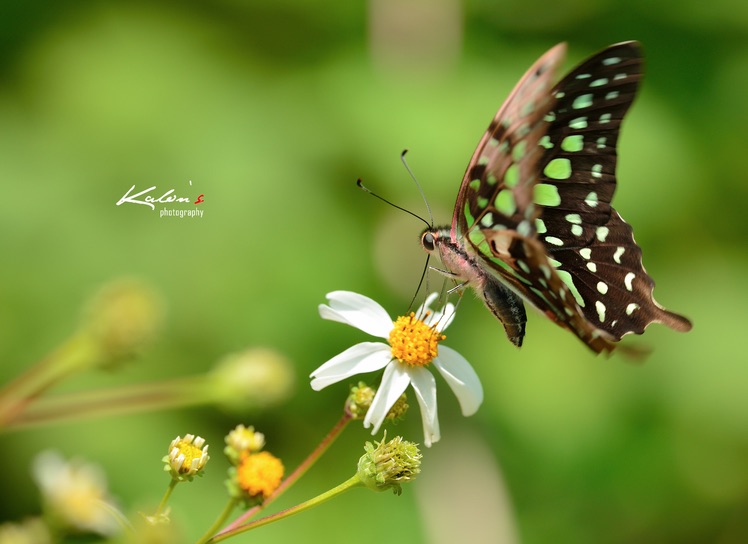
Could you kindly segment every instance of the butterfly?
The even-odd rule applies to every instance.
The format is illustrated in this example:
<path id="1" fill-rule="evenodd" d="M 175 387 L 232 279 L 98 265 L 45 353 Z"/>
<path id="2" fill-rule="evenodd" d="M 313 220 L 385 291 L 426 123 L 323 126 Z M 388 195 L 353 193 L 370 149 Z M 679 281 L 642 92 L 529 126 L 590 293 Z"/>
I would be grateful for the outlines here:
<path id="1" fill-rule="evenodd" d="M 500 320 L 511 343 L 522 346 L 527 320 L 524 301 L 529 302 L 557 324 L 573 333 L 595 353 L 610 353 L 625 334 L 641 334 L 650 323 L 657 322 L 684 333 L 693 327 L 687 318 L 662 307 L 653 299 L 654 282 L 642 266 L 642 253 L 631 228 L 610 204 L 616 187 L 616 147 L 621 123 L 636 95 L 643 68 L 642 50 L 638 42 L 630 41 L 613 45 L 582 62 L 554 86 L 555 74 L 565 57 L 566 44 L 556 45 L 539 58 L 523 76 L 495 116 L 469 162 L 458 193 L 451 226 L 424 230 L 420 241 L 427 253 L 439 255 L 449 277 L 473 288 L 491 312 Z"/>

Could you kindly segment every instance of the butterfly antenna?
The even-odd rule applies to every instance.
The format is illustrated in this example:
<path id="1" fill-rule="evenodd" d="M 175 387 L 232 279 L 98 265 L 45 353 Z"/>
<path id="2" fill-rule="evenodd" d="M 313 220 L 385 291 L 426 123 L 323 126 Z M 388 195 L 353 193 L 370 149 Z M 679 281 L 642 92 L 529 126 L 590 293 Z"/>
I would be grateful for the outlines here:
<path id="1" fill-rule="evenodd" d="M 433 227 L 434 223 L 433 216 L 430 206 L 421 185 L 412 171 L 405 157 L 408 152 L 408 149 L 404 149 L 401 153 L 401 160 L 408 173 L 416 185 L 421 196 L 425 204 L 430 220 L 429 227 Z"/>
<path id="2" fill-rule="evenodd" d="M 397 205 L 373 192 L 365 186 L 363 184 L 361 179 L 359 178 L 356 183 L 358 187 L 367 193 L 384 202 L 389 205 L 410 215 L 418 219 L 427 225 L 428 228 L 432 227 L 432 224 L 428 223 L 425 219 L 411 211 Z"/>

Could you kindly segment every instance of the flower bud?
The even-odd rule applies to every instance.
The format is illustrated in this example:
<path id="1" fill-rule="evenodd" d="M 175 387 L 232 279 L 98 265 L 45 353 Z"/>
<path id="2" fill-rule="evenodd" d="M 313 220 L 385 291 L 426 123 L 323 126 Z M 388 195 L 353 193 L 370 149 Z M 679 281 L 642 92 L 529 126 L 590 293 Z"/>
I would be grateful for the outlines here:
<path id="1" fill-rule="evenodd" d="M 202 476 L 205 467 L 209 459 L 208 450 L 208 446 L 202 437 L 190 434 L 186 434 L 184 438 L 179 436 L 172 441 L 169 447 L 169 454 L 162 459 L 165 463 L 164 470 L 170 472 L 173 479 L 181 481 L 191 481 L 196 475 Z"/>
<path id="2" fill-rule="evenodd" d="M 255 432 L 254 427 L 246 427 L 241 423 L 225 437 L 226 446 L 224 452 L 232 463 L 232 464 L 237 465 L 244 454 L 255 453 L 259 452 L 265 446 L 265 438 L 263 433 Z"/>
<path id="3" fill-rule="evenodd" d="M 360 459 L 358 463 L 358 475 L 361 481 L 369 488 L 378 491 L 382 491 L 392 488 L 395 494 L 401 495 L 401 484 L 413 480 L 420 472 L 421 454 L 416 444 L 404 440 L 399 436 L 385 443 L 386 434 L 382 441 L 374 444 L 367 442 L 365 446 L 366 453 Z"/>
<path id="4" fill-rule="evenodd" d="M 284 401 L 290 396 L 294 388 L 295 376 L 290 362 L 280 352 L 267 348 L 251 348 L 242 352 L 228 355 L 219 362 L 210 374 L 211 381 L 210 388 L 215 399 L 227 409 L 238 412 L 268 408 Z"/>
<path id="5" fill-rule="evenodd" d="M 121 279 L 104 286 L 91 300 L 86 311 L 81 332 L 87 335 L 97 348 L 101 360 L 99 364 L 103 366 L 116 364 L 137 354 L 148 344 L 157 333 L 161 323 L 163 311 L 161 301 L 154 292 L 143 284 L 133 279 Z"/>

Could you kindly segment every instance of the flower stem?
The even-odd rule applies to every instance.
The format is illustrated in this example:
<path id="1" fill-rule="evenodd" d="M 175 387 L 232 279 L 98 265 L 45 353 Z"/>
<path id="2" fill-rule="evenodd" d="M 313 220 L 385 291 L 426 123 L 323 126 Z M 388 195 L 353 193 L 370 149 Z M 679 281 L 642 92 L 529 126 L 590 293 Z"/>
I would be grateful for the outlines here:
<path id="1" fill-rule="evenodd" d="M 86 336 L 78 334 L 73 336 L 57 349 L 31 367 L 0 390 L 0 429 L 16 419 L 30 402 L 48 389 L 68 376 L 91 365 L 91 361 L 95 361 L 98 355 L 94 344 Z"/>
<path id="2" fill-rule="evenodd" d="M 280 485 L 271 496 L 270 496 L 261 504 L 250 509 L 230 524 L 221 534 L 231 531 L 247 521 L 278 497 L 308 471 L 311 466 L 318 460 L 341 433 L 352 418 L 351 414 L 346 411 L 342 417 L 328 433 L 316 448 L 310 454 Z"/>
<path id="3" fill-rule="evenodd" d="M 179 378 L 155 383 L 131 385 L 92 391 L 77 392 L 73 394 L 63 394 L 37 399 L 6 426 L 10 429 L 17 429 L 69 420 L 79 420 L 85 417 L 109 416 L 140 411 L 199 405 L 213 402 L 212 394 L 206 386 L 206 375 Z"/>
<path id="4" fill-rule="evenodd" d="M 153 518 L 158 518 L 161 514 L 165 508 L 168 501 L 174 489 L 179 482 L 179 480 L 173 479 L 170 482 L 168 487 L 158 506 Z"/>
<path id="5" fill-rule="evenodd" d="M 211 544 L 219 542 L 236 535 L 285 518 L 304 511 L 321 504 L 344 492 L 352 488 L 364 485 L 357 474 L 345 482 L 321 494 L 314 498 L 287 509 L 246 524 L 222 532 L 208 541 Z"/>
<path id="6" fill-rule="evenodd" d="M 210 539 L 220 528 L 229 516 L 240 500 L 233 498 L 230 498 L 222 512 L 216 520 L 200 539 L 196 544 L 206 544 Z"/>

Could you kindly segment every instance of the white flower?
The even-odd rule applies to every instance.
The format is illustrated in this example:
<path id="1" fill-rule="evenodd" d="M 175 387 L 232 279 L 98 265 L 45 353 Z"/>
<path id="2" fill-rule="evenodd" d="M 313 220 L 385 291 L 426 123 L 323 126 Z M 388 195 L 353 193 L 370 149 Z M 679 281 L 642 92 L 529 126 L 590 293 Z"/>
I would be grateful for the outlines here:
<path id="1" fill-rule="evenodd" d="M 105 475 L 100 467 L 77 460 L 66 461 L 59 453 L 52 451 L 44 451 L 37 455 L 33 461 L 32 472 L 35 480 L 40 489 L 44 501 L 51 514 L 55 516 L 67 526 L 82 531 L 92 532 L 107 536 L 115 535 L 120 528 L 108 495 Z"/>
<path id="2" fill-rule="evenodd" d="M 450 303 L 437 312 L 429 308 L 439 294 L 432 293 L 417 311 L 393 321 L 385 310 L 374 300 L 356 293 L 345 291 L 335 291 L 326 295 L 330 305 L 319 305 L 319 311 L 322 318 L 351 325 L 373 336 L 387 339 L 389 343 L 377 342 L 363 342 L 355 345 L 326 362 L 311 374 L 311 386 L 315 391 L 361 373 L 384 370 L 381 383 L 364 420 L 364 427 L 373 426 L 372 434 L 376 434 L 390 409 L 408 386 L 412 385 L 421 410 L 424 430 L 424 443 L 427 447 L 439 440 L 440 434 L 437 413 L 436 384 L 434 376 L 424 367 L 433 365 L 445 379 L 457 397 L 464 417 L 475 413 L 483 400 L 483 391 L 478 376 L 464 357 L 454 350 L 438 343 L 445 338 L 442 334 L 455 317 L 455 306 Z"/>

